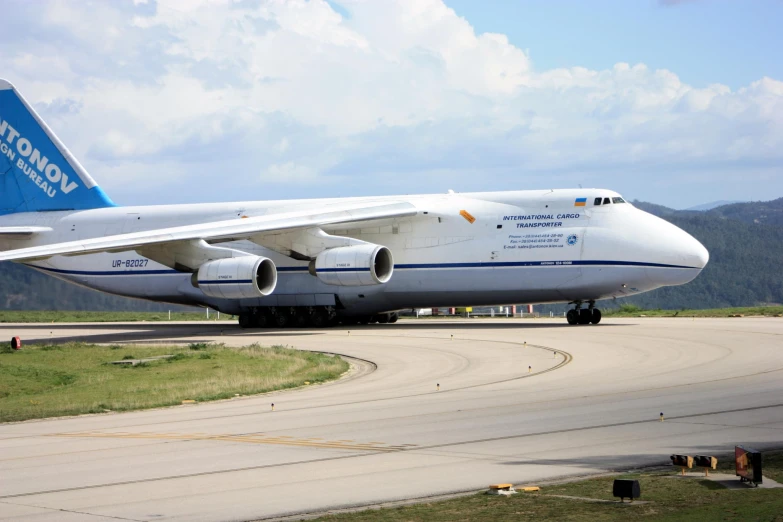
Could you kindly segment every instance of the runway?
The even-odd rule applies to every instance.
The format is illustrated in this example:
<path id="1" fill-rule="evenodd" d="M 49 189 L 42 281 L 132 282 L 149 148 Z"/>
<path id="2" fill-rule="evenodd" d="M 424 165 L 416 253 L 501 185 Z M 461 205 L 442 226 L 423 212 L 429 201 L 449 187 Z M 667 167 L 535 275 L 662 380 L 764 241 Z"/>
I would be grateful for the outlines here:
<path id="1" fill-rule="evenodd" d="M 58 521 L 253 520 L 480 489 L 497 482 L 521 484 L 666 462 L 670 453 L 707 454 L 731 452 L 735 443 L 762 449 L 783 447 L 783 319 L 607 319 L 599 326 L 568 327 L 563 320 L 403 320 L 396 324 L 321 330 L 245 331 L 224 323 L 88 325 L 1 325 L 0 337 L 20 336 L 26 341 L 80 339 L 88 342 L 217 341 L 230 345 L 285 344 L 301 349 L 337 353 L 352 358 L 353 373 L 343 381 L 268 395 L 130 413 L 97 415 L 0 425 L 0 520 Z"/>

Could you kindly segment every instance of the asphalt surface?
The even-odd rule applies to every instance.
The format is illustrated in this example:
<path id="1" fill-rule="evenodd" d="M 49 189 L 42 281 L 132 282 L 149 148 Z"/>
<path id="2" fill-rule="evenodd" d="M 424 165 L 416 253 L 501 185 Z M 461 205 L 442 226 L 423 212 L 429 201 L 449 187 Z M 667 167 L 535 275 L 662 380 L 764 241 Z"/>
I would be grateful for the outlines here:
<path id="1" fill-rule="evenodd" d="M 0 520 L 60 521 L 159 520 L 253 520 L 480 489 L 497 482 L 521 484 L 667 462 L 670 453 L 706 454 L 727 453 L 738 443 L 761 449 L 783 447 L 783 319 L 607 319 L 599 326 L 567 326 L 563 320 L 424 320 L 327 330 L 243 331 L 227 323 L 76 325 L 2 325 L 0 337 L 20 336 L 24 341 L 77 339 L 91 342 L 218 341 L 237 346 L 255 342 L 337 353 L 352 357 L 352 374 L 339 382 L 269 395 L 130 413 L 97 415 L 0 425 Z"/>

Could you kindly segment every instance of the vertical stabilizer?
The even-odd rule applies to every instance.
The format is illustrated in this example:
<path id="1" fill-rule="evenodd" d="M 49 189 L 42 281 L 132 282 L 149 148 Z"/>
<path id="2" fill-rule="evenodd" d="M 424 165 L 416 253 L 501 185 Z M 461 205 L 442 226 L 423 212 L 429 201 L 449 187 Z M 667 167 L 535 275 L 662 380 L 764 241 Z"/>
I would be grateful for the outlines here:
<path id="1" fill-rule="evenodd" d="M 105 194 L 76 159 L 10 82 L 0 79 L 0 215 L 23 212 L 90 209 L 114 206 L 113 202 Z"/>

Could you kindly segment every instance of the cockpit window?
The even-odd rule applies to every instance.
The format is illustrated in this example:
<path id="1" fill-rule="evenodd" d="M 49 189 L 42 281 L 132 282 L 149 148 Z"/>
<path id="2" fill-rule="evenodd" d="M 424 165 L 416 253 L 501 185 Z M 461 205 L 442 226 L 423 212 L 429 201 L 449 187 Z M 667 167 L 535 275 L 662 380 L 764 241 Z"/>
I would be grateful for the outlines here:
<path id="1" fill-rule="evenodd" d="M 611 202 L 610 198 L 604 198 L 603 203 L 605 205 L 610 204 Z"/>
<path id="2" fill-rule="evenodd" d="M 612 199 L 613 203 L 617 204 L 621 203 L 625 203 L 624 199 L 621 197 L 613 197 Z"/>
<path id="3" fill-rule="evenodd" d="M 598 206 L 601 205 L 602 201 L 602 199 L 601 197 L 597 197 L 596 199 L 595 197 L 594 205 Z"/>

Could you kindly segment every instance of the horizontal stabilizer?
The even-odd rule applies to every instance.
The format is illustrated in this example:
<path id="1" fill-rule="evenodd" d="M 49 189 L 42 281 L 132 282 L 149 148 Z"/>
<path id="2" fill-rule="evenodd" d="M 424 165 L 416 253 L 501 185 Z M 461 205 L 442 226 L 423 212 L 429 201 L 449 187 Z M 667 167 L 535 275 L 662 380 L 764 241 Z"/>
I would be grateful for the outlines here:
<path id="1" fill-rule="evenodd" d="M 7 237 L 28 237 L 33 235 L 52 231 L 51 227 L 29 226 L 10 226 L 6 227 L 0 227 L 0 237 L 6 236 Z"/>

